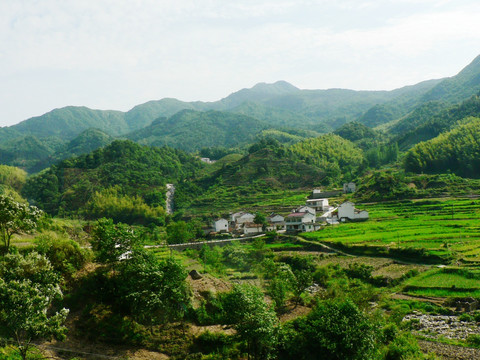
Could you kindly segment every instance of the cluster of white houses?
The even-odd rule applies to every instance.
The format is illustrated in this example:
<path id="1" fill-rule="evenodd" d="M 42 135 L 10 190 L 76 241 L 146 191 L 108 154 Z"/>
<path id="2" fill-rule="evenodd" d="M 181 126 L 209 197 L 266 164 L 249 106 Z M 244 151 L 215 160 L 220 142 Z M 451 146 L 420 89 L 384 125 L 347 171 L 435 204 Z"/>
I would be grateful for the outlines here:
<path id="1" fill-rule="evenodd" d="M 356 221 L 367 220 L 369 216 L 367 211 L 356 209 L 354 204 L 349 201 L 343 203 L 337 207 L 331 206 L 327 198 L 314 198 L 320 193 L 314 190 L 310 199 L 307 200 L 305 205 L 293 210 L 286 217 L 273 213 L 266 218 L 267 225 L 255 223 L 255 215 L 247 212 L 238 212 L 231 215 L 229 220 L 223 218 L 215 220 L 212 224 L 211 232 L 222 233 L 230 232 L 240 234 L 249 235 L 253 235 L 261 233 L 265 231 L 273 231 L 286 230 L 286 232 L 309 232 L 317 230 L 326 224 L 333 224 L 346 221 Z"/>

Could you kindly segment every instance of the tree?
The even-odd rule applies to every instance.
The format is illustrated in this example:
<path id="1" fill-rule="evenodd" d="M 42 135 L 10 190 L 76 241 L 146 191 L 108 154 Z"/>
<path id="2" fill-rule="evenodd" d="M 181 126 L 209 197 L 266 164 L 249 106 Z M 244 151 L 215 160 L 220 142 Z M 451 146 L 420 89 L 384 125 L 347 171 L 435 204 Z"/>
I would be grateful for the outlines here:
<path id="1" fill-rule="evenodd" d="M 294 358 L 300 360 L 317 359 L 320 353 L 323 360 L 360 360 L 373 358 L 376 344 L 376 325 L 350 300 L 340 302 L 336 300 L 320 302 L 310 314 L 303 318 L 299 318 L 285 327 L 282 334 L 284 341 L 284 348 L 280 350 L 280 359 L 289 359 Z"/>
<path id="2" fill-rule="evenodd" d="M 93 228 L 91 244 L 96 256 L 97 261 L 107 264 L 114 264 L 126 256 L 139 245 L 140 239 L 138 235 L 129 225 L 121 223 L 114 224 L 112 219 L 102 218 L 96 222 Z"/>
<path id="3" fill-rule="evenodd" d="M 170 223 L 167 227 L 167 242 L 170 244 L 177 244 L 189 242 L 195 238 L 195 234 L 191 230 L 187 223 L 184 221 L 174 222 Z"/>
<path id="4" fill-rule="evenodd" d="M 61 339 L 65 337 L 66 328 L 62 325 L 68 313 L 68 309 L 62 309 L 51 316 L 48 311 L 51 307 L 54 300 L 63 297 L 59 285 L 59 279 L 49 261 L 43 256 L 36 253 L 30 253 L 24 257 L 18 254 L 7 254 L 0 263 L 0 336 L 16 341 L 22 359 L 26 359 L 33 340 L 37 339 L 54 338 Z"/>
<path id="5" fill-rule="evenodd" d="M 121 264 L 117 281 L 120 300 L 129 310 L 133 317 L 140 323 L 148 325 L 162 324 L 166 322 L 181 319 L 189 303 L 190 294 L 186 281 L 187 273 L 182 265 L 172 258 L 159 262 L 154 255 L 147 253 L 141 248 L 133 251 L 130 257 Z"/>
<path id="6" fill-rule="evenodd" d="M 287 264 L 281 263 L 275 266 L 275 270 L 276 276 L 272 278 L 268 285 L 268 292 L 272 299 L 275 303 L 275 310 L 278 312 L 282 312 L 285 308 L 289 292 L 292 290 L 292 284 L 295 279 L 295 277 L 289 265 Z"/>
<path id="7" fill-rule="evenodd" d="M 248 355 L 253 357 L 253 359 L 266 359 L 271 358 L 272 353 L 277 341 L 276 330 L 277 319 L 274 311 L 265 303 L 263 294 L 257 287 L 247 284 L 243 285 L 236 285 L 231 292 L 227 294 L 224 300 L 224 309 L 227 316 L 227 320 L 231 323 L 237 331 L 240 338 L 246 342 Z"/>
<path id="8" fill-rule="evenodd" d="M 0 237 L 2 241 L 3 249 L 4 253 L 8 253 L 10 249 L 11 239 L 14 234 L 18 234 L 22 232 L 26 232 L 35 229 L 38 221 L 42 214 L 42 211 L 35 207 L 15 201 L 14 199 L 9 196 L 0 195 Z"/>

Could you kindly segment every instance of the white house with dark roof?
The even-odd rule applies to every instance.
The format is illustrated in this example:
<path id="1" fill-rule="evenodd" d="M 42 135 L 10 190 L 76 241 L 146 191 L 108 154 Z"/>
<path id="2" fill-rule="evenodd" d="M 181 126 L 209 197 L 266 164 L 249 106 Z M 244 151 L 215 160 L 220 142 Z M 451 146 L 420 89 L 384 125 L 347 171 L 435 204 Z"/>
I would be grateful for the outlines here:
<path id="1" fill-rule="evenodd" d="M 263 226 L 262 224 L 258 224 L 252 223 L 247 222 L 242 225 L 243 233 L 243 234 L 248 235 L 254 235 L 259 234 L 263 232 Z"/>
<path id="2" fill-rule="evenodd" d="M 310 213 L 305 211 L 304 212 L 300 212 L 296 211 L 298 212 L 293 212 L 288 215 L 285 219 L 286 227 L 287 232 L 307 232 L 314 231 L 316 228 L 315 223 L 316 219 L 315 214 Z"/>
<path id="3" fill-rule="evenodd" d="M 307 199 L 306 202 L 306 206 L 313 208 L 318 213 L 322 213 L 326 211 L 330 208 L 328 199 L 324 198 L 320 199 Z"/>
<path id="4" fill-rule="evenodd" d="M 266 218 L 266 219 L 268 223 L 267 230 L 270 231 L 279 230 L 283 230 L 285 227 L 285 219 L 283 216 L 273 213 Z"/>

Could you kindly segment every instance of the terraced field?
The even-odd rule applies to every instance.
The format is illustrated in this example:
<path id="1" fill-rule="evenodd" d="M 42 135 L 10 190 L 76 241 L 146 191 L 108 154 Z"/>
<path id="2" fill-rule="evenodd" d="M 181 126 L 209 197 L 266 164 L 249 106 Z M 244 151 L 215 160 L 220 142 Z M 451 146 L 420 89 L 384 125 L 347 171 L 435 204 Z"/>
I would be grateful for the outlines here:
<path id="1" fill-rule="evenodd" d="M 381 248 L 402 249 L 415 249 L 424 251 L 429 254 L 441 257 L 448 261 L 454 260 L 467 264 L 480 263 L 480 199 L 455 199 L 449 198 L 446 199 L 412 200 L 366 204 L 357 207 L 370 211 L 370 220 L 364 222 L 348 223 L 327 227 L 317 232 L 302 234 L 304 238 L 325 243 L 349 246 L 365 246 Z"/>
<path id="2" fill-rule="evenodd" d="M 476 297 L 480 297 L 480 274 L 477 269 L 471 270 L 463 268 L 448 268 L 440 269 L 436 268 L 425 272 L 413 278 L 407 280 L 404 284 L 404 292 L 408 294 L 426 296 L 453 297 L 462 297 L 467 296 Z"/>

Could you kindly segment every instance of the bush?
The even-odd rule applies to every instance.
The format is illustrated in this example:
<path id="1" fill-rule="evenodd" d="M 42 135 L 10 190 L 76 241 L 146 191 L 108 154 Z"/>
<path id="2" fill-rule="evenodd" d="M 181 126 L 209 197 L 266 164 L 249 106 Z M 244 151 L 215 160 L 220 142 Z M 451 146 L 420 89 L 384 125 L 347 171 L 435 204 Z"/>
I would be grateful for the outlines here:
<path id="1" fill-rule="evenodd" d="M 76 271 L 83 267 L 86 262 L 93 256 L 89 250 L 81 248 L 78 243 L 72 240 L 61 236 L 56 233 L 49 231 L 50 232 L 45 232 L 36 237 L 35 241 L 37 252 L 46 256 L 50 261 L 55 270 L 59 271 L 63 275 L 70 278 Z"/>
<path id="2" fill-rule="evenodd" d="M 463 322 L 471 322 L 475 321 L 475 319 L 472 315 L 465 313 L 459 316 L 459 320 Z"/>
<path id="3" fill-rule="evenodd" d="M 410 360 L 419 359 L 423 359 L 424 357 L 413 335 L 409 334 L 403 334 L 397 337 L 388 347 L 385 353 L 384 360 L 405 360 L 412 359 Z"/>
<path id="4" fill-rule="evenodd" d="M 480 334 L 470 334 L 467 338 L 467 343 L 471 346 L 478 348 L 480 348 Z"/>

